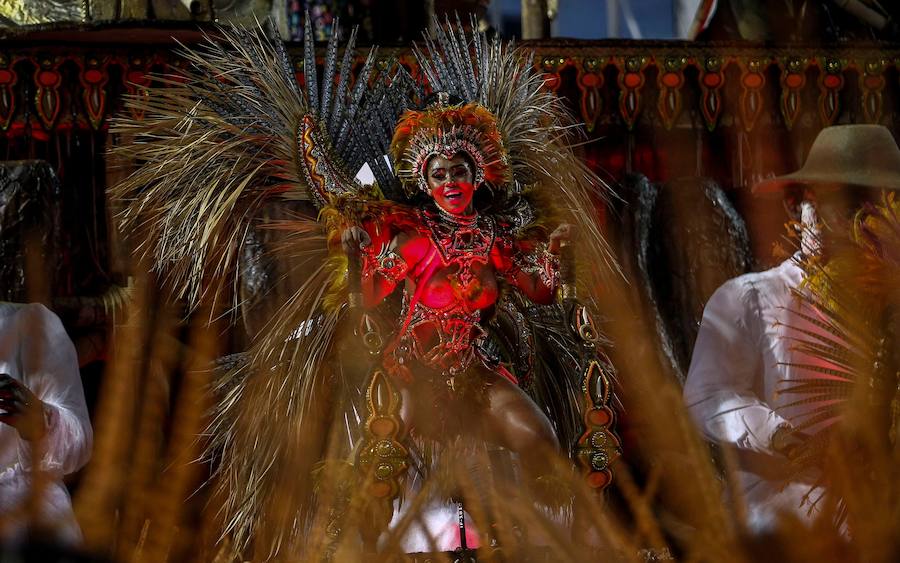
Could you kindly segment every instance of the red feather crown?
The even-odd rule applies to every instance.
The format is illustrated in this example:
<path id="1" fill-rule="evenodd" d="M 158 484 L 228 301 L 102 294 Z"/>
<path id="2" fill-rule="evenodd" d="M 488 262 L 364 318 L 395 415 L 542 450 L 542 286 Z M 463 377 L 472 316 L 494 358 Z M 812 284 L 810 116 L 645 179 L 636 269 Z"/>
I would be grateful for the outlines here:
<path id="1" fill-rule="evenodd" d="M 450 158 L 460 152 L 464 153 L 473 161 L 475 168 L 474 178 L 476 187 L 485 182 L 496 188 L 503 188 L 511 181 L 511 172 L 507 162 L 507 156 L 495 116 L 487 109 L 475 102 L 462 105 L 447 106 L 435 105 L 422 110 L 408 110 L 401 117 L 395 130 L 391 145 L 391 151 L 398 176 L 409 193 L 419 189 L 427 191 L 425 167 L 432 156 L 441 155 Z"/>

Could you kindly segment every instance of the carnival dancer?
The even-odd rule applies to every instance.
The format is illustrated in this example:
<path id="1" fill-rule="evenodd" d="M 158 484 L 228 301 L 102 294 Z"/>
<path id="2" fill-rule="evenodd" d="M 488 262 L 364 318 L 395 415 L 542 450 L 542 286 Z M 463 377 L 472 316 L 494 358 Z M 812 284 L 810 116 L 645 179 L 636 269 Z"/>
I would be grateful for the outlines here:
<path id="1" fill-rule="evenodd" d="M 778 266 L 763 272 L 746 274 L 725 283 L 713 294 L 705 308 L 684 391 L 684 400 L 706 437 L 733 449 L 738 462 L 738 480 L 747 508 L 748 527 L 758 532 L 771 529 L 780 513 L 788 513 L 809 522 L 816 518 L 816 501 L 823 495 L 814 467 L 798 474 L 790 462 L 811 433 L 818 431 L 827 420 L 819 415 L 817 402 L 799 400 L 790 390 L 805 382 L 810 369 L 830 370 L 834 367 L 799 342 L 810 337 L 824 339 L 823 316 L 804 296 L 804 266 L 826 260 L 835 234 L 846 236 L 849 218 L 875 191 L 900 189 L 900 151 L 887 128 L 871 125 L 846 125 L 824 128 L 814 142 L 803 168 L 791 174 L 764 181 L 753 188 L 758 195 L 798 187 L 803 196 L 791 202 L 801 220 L 800 251 Z"/>
<path id="2" fill-rule="evenodd" d="M 572 225 L 562 224 L 550 234 L 548 242 L 516 238 L 514 225 L 475 209 L 475 190 L 489 180 L 495 185 L 504 185 L 507 169 L 495 118 L 479 104 L 452 103 L 443 92 L 424 111 L 411 110 L 403 113 L 393 140 L 392 155 L 413 196 L 418 189 L 432 199 L 421 208 L 397 208 L 364 219 L 363 227 L 352 225 L 343 232 L 343 248 L 349 255 L 363 253 L 362 281 L 365 307 L 373 307 L 398 288 L 403 290 L 402 322 L 386 350 L 383 365 L 401 385 L 403 396 L 402 417 L 406 428 L 436 438 L 451 432 L 476 431 L 486 433 L 491 440 L 520 455 L 537 477 L 547 457 L 560 449 L 551 422 L 519 386 L 517 376 L 479 351 L 486 311 L 500 300 L 502 278 L 530 301 L 545 305 L 553 302 L 559 283 L 559 254 L 561 245 L 569 241 Z M 449 406 L 461 408 L 448 421 Z M 444 405 L 436 414 L 432 408 Z"/>
<path id="3" fill-rule="evenodd" d="M 281 42 L 268 40 L 261 30 L 220 29 L 221 38 L 183 53 L 192 66 L 147 97 L 130 99 L 130 107 L 145 114 L 144 120 L 121 120 L 115 130 L 133 137 L 118 153 L 145 163 L 113 193 L 127 203 L 124 226 L 144 228 L 146 247 L 179 294 L 191 304 L 220 300 L 239 282 L 237 266 L 247 232 L 262 225 L 262 206 L 291 202 L 294 219 L 266 226 L 282 230 L 289 241 L 275 249 L 274 262 L 299 259 L 303 280 L 256 336 L 245 362 L 221 378 L 219 404 L 210 431 L 228 536 L 236 555 L 252 545 L 258 557 L 314 551 L 308 531 L 321 524 L 330 540 L 344 536 L 359 494 L 369 496 L 376 524 L 358 526 L 373 548 L 412 479 L 427 478 L 441 454 L 459 437 L 507 448 L 518 455 L 527 489 L 549 465 L 538 452 L 571 452 L 588 484 L 601 491 L 610 481 L 620 445 L 613 431 L 611 368 L 600 350 L 598 329 L 575 295 L 575 244 L 586 258 L 581 293 L 590 301 L 604 274 L 617 271 L 596 220 L 592 198 L 605 196 L 603 183 L 573 154 L 569 114 L 518 49 L 466 32 L 459 22 L 442 26 L 414 54 L 425 87 L 389 61 L 374 75 L 375 55 L 371 53 L 352 87 L 353 36 L 339 64 L 337 31 L 327 46 L 320 86 L 311 34 L 306 34 L 302 93 Z M 377 181 L 365 187 L 353 177 L 366 163 Z"/>

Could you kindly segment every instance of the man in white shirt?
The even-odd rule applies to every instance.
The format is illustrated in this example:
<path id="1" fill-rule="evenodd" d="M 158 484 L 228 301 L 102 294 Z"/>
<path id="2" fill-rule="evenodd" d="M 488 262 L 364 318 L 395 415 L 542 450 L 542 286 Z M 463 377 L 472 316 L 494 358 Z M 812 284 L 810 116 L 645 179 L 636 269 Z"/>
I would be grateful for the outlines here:
<path id="1" fill-rule="evenodd" d="M 41 530 L 41 540 L 71 545 L 80 541 L 80 534 L 62 478 L 84 466 L 90 457 L 92 432 L 80 377 L 75 349 L 57 316 L 40 304 L 19 304 L 0 302 L 0 545 L 21 543 L 30 531 Z"/>
<path id="2" fill-rule="evenodd" d="M 803 273 L 797 262 L 807 254 L 820 252 L 818 236 L 803 239 L 802 250 L 778 266 L 763 272 L 746 274 L 725 283 L 711 297 L 705 308 L 684 390 L 685 403 L 706 437 L 732 449 L 738 461 L 738 479 L 748 511 L 748 526 L 755 531 L 768 530 L 783 511 L 808 521 L 816 516 L 815 500 L 825 491 L 811 488 L 815 479 L 789 478 L 788 458 L 802 437 L 791 425 L 803 424 L 806 405 L 784 407 L 797 397 L 778 393 L 791 381 L 803 377 L 803 371 L 794 366 L 817 362 L 792 346 L 800 332 L 820 330 L 796 314 L 798 310 L 813 317 L 818 315 L 793 294 L 802 287 Z M 764 182 L 753 189 L 755 193 L 772 192 L 796 185 L 805 189 L 804 213 L 814 209 L 809 202 L 816 199 L 819 217 L 803 217 L 807 235 L 820 221 L 834 227 L 857 206 L 860 195 L 873 190 L 900 189 L 900 151 L 887 128 L 871 125 L 850 125 L 825 128 L 813 144 L 804 167 L 792 174 Z M 814 433 L 817 425 L 802 430 Z"/>

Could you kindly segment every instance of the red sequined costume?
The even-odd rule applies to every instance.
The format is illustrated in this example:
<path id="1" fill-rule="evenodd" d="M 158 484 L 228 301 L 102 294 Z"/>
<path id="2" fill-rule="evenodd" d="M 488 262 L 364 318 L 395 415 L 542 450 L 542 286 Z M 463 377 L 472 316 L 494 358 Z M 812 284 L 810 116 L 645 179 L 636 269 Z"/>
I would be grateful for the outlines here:
<path id="1" fill-rule="evenodd" d="M 478 343 L 485 333 L 480 324 L 484 310 L 495 305 L 499 296 L 501 279 L 520 290 L 536 303 L 547 304 L 553 300 L 559 281 L 558 256 L 549 253 L 544 245 L 516 241 L 509 227 L 488 216 L 476 215 L 457 217 L 431 210 L 416 210 L 413 214 L 413 224 L 397 230 L 381 225 L 367 225 L 374 242 L 364 254 L 363 293 L 365 306 L 373 306 L 399 285 L 406 283 L 403 289 L 403 317 L 399 330 L 387 349 L 384 366 L 393 374 L 408 380 L 413 377 L 408 366 L 412 360 L 441 373 L 452 390 L 457 375 L 463 373 L 473 361 L 486 361 L 478 353 Z M 498 365 L 503 376 L 517 384 L 516 376 Z M 391 245 L 399 233 L 404 240 L 401 245 Z"/>

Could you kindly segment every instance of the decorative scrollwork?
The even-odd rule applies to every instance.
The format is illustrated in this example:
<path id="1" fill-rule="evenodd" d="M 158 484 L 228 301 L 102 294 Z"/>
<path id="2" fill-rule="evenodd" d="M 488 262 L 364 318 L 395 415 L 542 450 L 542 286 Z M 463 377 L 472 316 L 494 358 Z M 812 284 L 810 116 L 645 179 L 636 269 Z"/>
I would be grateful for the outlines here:
<path id="1" fill-rule="evenodd" d="M 368 492 L 375 500 L 388 501 L 399 493 L 400 481 L 408 467 L 408 451 L 399 440 L 403 428 L 400 416 L 401 396 L 393 387 L 385 373 L 379 370 L 374 373 L 367 392 L 368 417 L 365 424 L 366 440 L 358 454 L 358 467 L 367 480 Z"/>
<path id="2" fill-rule="evenodd" d="M 589 362 L 586 370 L 582 388 L 585 411 L 584 417 L 585 431 L 578 440 L 575 449 L 575 456 L 581 466 L 583 475 L 589 486 L 599 491 L 605 489 L 613 480 L 612 466 L 621 455 L 621 444 L 613 429 L 615 417 L 610 405 L 610 401 L 612 394 L 610 378 L 606 371 L 611 369 L 596 359 Z"/>

